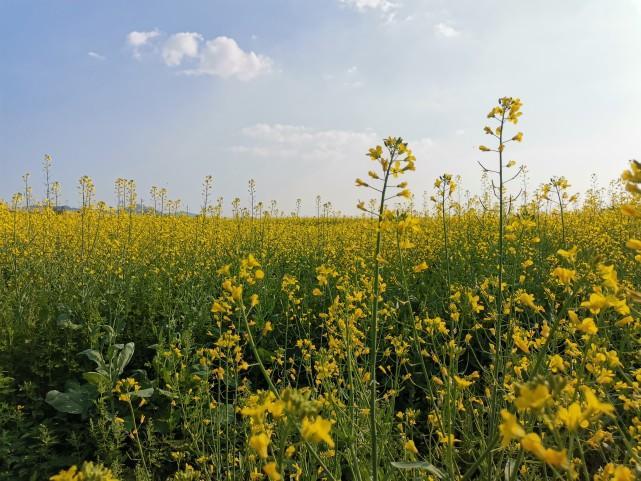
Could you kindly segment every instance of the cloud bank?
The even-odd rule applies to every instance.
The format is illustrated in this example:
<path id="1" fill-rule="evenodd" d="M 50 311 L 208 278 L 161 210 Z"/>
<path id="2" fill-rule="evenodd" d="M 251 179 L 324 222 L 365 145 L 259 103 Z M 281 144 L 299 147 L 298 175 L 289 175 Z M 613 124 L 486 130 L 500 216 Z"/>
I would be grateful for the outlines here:
<path id="1" fill-rule="evenodd" d="M 179 72 L 188 75 L 203 75 L 219 77 L 225 79 L 233 78 L 243 81 L 249 81 L 272 71 L 274 61 L 267 56 L 250 51 L 244 51 L 232 37 L 219 36 L 207 41 L 202 34 L 195 32 L 181 32 L 170 35 L 162 44 L 161 55 L 166 66 L 174 68 L 183 67 Z M 134 58 L 140 58 L 144 47 L 150 45 L 161 33 L 157 30 L 146 32 L 133 31 L 128 34 L 127 41 L 132 48 Z"/>

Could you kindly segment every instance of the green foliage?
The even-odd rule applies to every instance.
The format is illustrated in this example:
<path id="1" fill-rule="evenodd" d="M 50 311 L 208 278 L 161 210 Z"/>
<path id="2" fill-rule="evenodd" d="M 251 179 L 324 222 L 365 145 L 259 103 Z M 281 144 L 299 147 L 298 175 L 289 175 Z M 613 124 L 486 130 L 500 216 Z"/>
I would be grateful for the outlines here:
<path id="1" fill-rule="evenodd" d="M 81 385 L 71 381 L 67 383 L 66 392 L 62 392 L 55 390 L 49 391 L 46 396 L 45 401 L 59 412 L 74 414 L 79 414 L 86 418 L 89 411 L 98 395 L 98 392 L 94 385 L 89 384 Z"/>

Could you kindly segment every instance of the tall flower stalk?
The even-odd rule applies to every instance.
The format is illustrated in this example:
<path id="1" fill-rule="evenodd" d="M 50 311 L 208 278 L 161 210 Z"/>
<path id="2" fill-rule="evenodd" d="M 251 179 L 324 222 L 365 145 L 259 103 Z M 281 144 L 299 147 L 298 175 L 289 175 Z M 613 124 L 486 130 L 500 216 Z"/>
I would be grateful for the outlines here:
<path id="1" fill-rule="evenodd" d="M 547 200 L 558 205 L 559 209 L 561 223 L 562 245 L 564 249 L 567 246 L 566 241 L 566 231 L 565 212 L 569 205 L 577 200 L 577 194 L 570 196 L 568 192 L 570 185 L 565 177 L 553 177 L 548 184 L 543 187 L 543 197 Z M 553 189 L 556 199 L 550 197 L 549 193 Z"/>
<path id="2" fill-rule="evenodd" d="M 378 325 L 382 236 L 382 228 L 386 212 L 385 203 L 389 200 L 396 197 L 411 198 L 411 193 L 407 188 L 406 181 L 395 184 L 390 184 L 390 178 L 396 178 L 404 173 L 415 169 L 415 157 L 401 137 L 389 137 L 383 141 L 388 156 L 384 156 L 383 147 L 379 145 L 370 149 L 367 155 L 380 166 L 380 173 L 370 169 L 368 176 L 381 187 L 371 185 L 361 179 L 356 179 L 356 186 L 369 188 L 381 194 L 377 212 L 373 212 L 367 209 L 363 201 L 359 202 L 357 206 L 360 210 L 374 215 L 376 219 L 376 239 L 374 257 L 371 318 L 369 333 L 369 367 L 370 385 L 369 408 L 372 481 L 378 481 L 378 441 L 377 436 L 376 413 L 377 384 L 376 379 L 378 342 Z M 389 196 L 390 189 L 401 189 L 395 193 Z"/>
<path id="3" fill-rule="evenodd" d="M 448 208 L 447 204 L 456 190 L 457 185 L 450 174 L 446 173 L 436 179 L 434 185 L 437 191 L 437 197 L 432 196 L 432 200 L 438 204 L 439 210 L 441 211 L 444 246 L 444 253 L 446 270 L 447 286 L 447 291 L 449 296 L 451 283 L 450 262 L 449 246 L 448 223 Z"/>
<path id="4" fill-rule="evenodd" d="M 524 134 L 520 131 L 508 139 L 504 129 L 507 123 L 517 124 L 521 114 L 522 101 L 518 98 L 502 97 L 496 106 L 488 113 L 487 118 L 495 122 L 496 127 L 484 126 L 484 132 L 496 139 L 496 148 L 492 148 L 482 145 L 478 149 L 483 152 L 498 152 L 498 170 L 491 169 L 479 162 L 484 172 L 495 174 L 498 178 L 498 186 L 493 179 L 491 183 L 494 194 L 498 199 L 498 251 L 497 258 L 498 272 L 496 302 L 496 322 L 495 333 L 496 345 L 495 349 L 494 390 L 492 397 L 492 407 L 490 416 L 490 425 L 491 433 L 495 434 L 498 415 L 498 394 L 504 359 L 502 352 L 503 320 L 503 280 L 505 257 L 505 196 L 506 184 L 518 177 L 522 171 L 520 167 L 512 177 L 507 178 L 507 170 L 515 165 L 515 161 L 504 162 L 504 153 L 506 145 L 511 142 L 521 142 Z"/>

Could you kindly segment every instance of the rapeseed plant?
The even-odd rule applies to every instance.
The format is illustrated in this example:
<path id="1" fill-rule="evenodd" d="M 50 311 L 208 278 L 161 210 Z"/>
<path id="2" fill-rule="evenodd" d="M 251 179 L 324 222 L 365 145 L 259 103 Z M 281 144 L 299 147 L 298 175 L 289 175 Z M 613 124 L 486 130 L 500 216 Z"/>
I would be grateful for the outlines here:
<path id="1" fill-rule="evenodd" d="M 432 208 L 416 213 L 405 175 L 420 165 L 403 139 L 390 137 L 366 153 L 376 167 L 355 184 L 375 193 L 378 199 L 357 204 L 367 215 L 356 219 L 337 216 L 330 202 L 317 198 L 315 218 L 300 217 L 300 201 L 291 218 L 283 217 L 276 202 L 261 202 L 255 181 L 248 182 L 248 200 L 232 200 L 233 216 L 225 219 L 212 176 L 204 178 L 199 216 L 183 215 L 178 199 L 169 199 L 166 189 L 152 187 L 152 205 L 141 207 L 135 181 L 117 179 L 114 208 L 98 201 L 94 181 L 84 176 L 78 184 L 80 210 L 59 212 L 53 159 L 45 157 L 42 201 L 33 191 L 31 175 L 24 175 L 22 191 L 0 207 L 0 372 L 0 479 L 7 479 L 302 480 L 438 479 L 470 481 L 474 479 L 627 481 L 639 478 L 641 439 L 641 376 L 639 303 L 641 299 L 641 164 L 634 160 L 608 195 L 595 187 L 579 198 L 565 178 L 557 177 L 521 197 L 508 193 L 509 182 L 525 171 L 506 155 L 511 143 L 523 141 L 524 133 L 506 131 L 520 120 L 521 100 L 505 96 L 491 110 L 486 131 L 496 142 L 479 150 L 496 154 L 496 164 L 483 163 L 488 191 L 461 201 L 459 177 L 445 173 L 435 181 Z M 391 208 L 393 200 L 410 201 Z"/>

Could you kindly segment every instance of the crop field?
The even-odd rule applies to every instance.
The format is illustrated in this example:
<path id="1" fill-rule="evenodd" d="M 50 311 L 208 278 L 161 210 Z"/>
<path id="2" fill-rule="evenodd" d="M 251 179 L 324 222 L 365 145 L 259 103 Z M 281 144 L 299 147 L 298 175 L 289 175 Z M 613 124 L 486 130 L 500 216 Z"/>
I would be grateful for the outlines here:
<path id="1" fill-rule="evenodd" d="M 26 189 L 0 210 L 0 479 L 104 480 L 451 480 L 562 480 L 629 481 L 636 478 L 641 446 L 641 270 L 641 212 L 638 201 L 641 164 L 621 165 L 622 178 L 607 189 L 594 188 L 579 195 L 563 177 L 516 195 L 508 181 L 523 170 L 503 155 L 524 139 L 518 128 L 521 101 L 504 97 L 489 113 L 481 172 L 489 179 L 484 195 L 460 198 L 456 177 L 446 174 L 436 179 L 426 206 L 416 205 L 411 189 L 412 173 L 422 165 L 402 139 L 390 137 L 368 151 L 370 171 L 353 187 L 372 191 L 377 201 L 359 204 L 361 217 L 342 217 L 321 206 L 316 217 L 285 216 L 235 204 L 233 215 L 225 218 L 209 201 L 212 179 L 204 179 L 202 213 L 189 216 L 160 202 L 139 210 L 134 182 L 117 181 L 117 206 L 96 203 L 91 178 L 80 179 L 81 207 L 76 211 L 59 212 L 51 194 L 35 203 L 26 178 Z"/>

